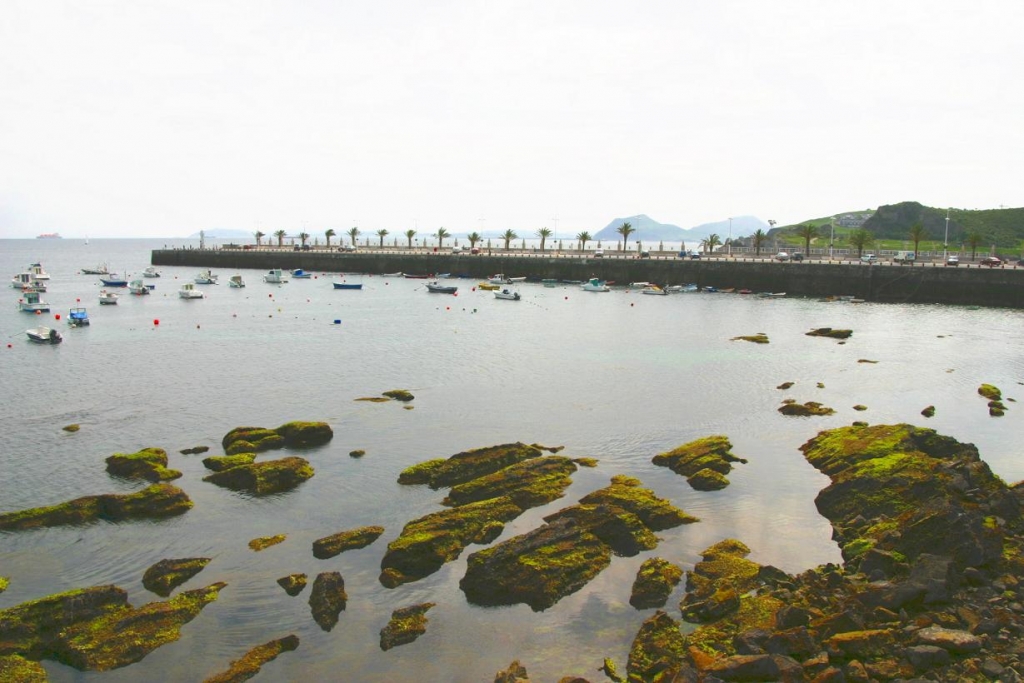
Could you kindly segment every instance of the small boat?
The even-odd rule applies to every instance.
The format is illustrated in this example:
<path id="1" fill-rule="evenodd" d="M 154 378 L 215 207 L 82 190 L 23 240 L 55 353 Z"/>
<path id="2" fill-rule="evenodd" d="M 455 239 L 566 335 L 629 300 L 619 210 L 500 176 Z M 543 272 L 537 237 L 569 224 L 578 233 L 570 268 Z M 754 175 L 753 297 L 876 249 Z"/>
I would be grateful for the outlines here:
<path id="1" fill-rule="evenodd" d="M 264 282 L 274 284 L 280 284 L 288 282 L 287 278 L 283 275 L 283 271 L 280 269 L 271 269 L 268 273 L 263 276 Z"/>
<path id="2" fill-rule="evenodd" d="M 152 287 L 145 284 L 142 279 L 134 279 L 129 284 L 129 292 L 133 295 L 150 295 Z"/>
<path id="3" fill-rule="evenodd" d="M 404 273 L 400 271 L 399 272 L 391 273 L 384 273 L 380 274 L 380 277 L 404 277 Z"/>
<path id="4" fill-rule="evenodd" d="M 434 276 L 439 279 L 444 279 L 449 278 L 451 277 L 451 273 L 438 273 Z"/>
<path id="5" fill-rule="evenodd" d="M 108 269 L 106 265 L 100 265 L 94 268 L 81 268 L 81 274 L 98 275 L 103 275 L 108 274 Z"/>
<path id="6" fill-rule="evenodd" d="M 494 291 L 494 295 L 496 299 L 508 300 L 512 300 L 519 301 L 521 298 L 519 292 L 513 292 L 507 289 L 504 289 L 500 291 Z"/>
<path id="7" fill-rule="evenodd" d="M 50 276 L 42 267 L 40 263 L 34 263 L 29 266 L 28 270 L 33 276 L 37 280 L 50 280 Z"/>
<path id="8" fill-rule="evenodd" d="M 291 276 L 295 279 L 311 279 L 311 274 L 307 272 L 302 269 L 295 269 L 291 271 Z"/>
<path id="9" fill-rule="evenodd" d="M 83 307 L 75 307 L 70 309 L 67 321 L 71 327 L 81 327 L 90 325 L 90 321 L 86 309 Z"/>
<path id="10" fill-rule="evenodd" d="M 128 281 L 115 273 L 108 273 L 105 278 L 101 276 L 100 280 L 105 287 L 128 287 Z"/>
<path id="11" fill-rule="evenodd" d="M 187 282 L 182 284 L 182 286 L 179 290 L 179 297 L 183 299 L 197 299 L 204 298 L 204 293 L 200 290 L 196 288 L 194 283 Z"/>
<path id="12" fill-rule="evenodd" d="M 705 286 L 703 289 L 704 292 L 711 293 L 718 293 L 719 291 L 716 287 L 712 286 Z"/>
<path id="13" fill-rule="evenodd" d="M 757 297 L 764 298 L 781 298 L 786 296 L 786 292 L 778 292 L 774 293 L 770 292 L 761 292 L 763 293 L 758 293 Z"/>
<path id="14" fill-rule="evenodd" d="M 675 285 L 664 288 L 670 293 L 683 293 L 698 292 L 700 288 L 695 284 L 689 283 L 691 284 Z"/>
<path id="15" fill-rule="evenodd" d="M 42 300 L 38 291 L 32 290 L 30 291 L 24 291 L 22 296 L 19 300 L 18 307 L 20 311 L 33 313 L 38 312 L 47 312 L 51 309 L 47 301 Z"/>
<path id="16" fill-rule="evenodd" d="M 641 293 L 647 295 L 661 295 L 663 296 L 669 293 L 656 285 L 649 285 L 642 289 Z"/>
<path id="17" fill-rule="evenodd" d="M 58 344 L 63 341 L 63 337 L 57 330 L 44 326 L 40 326 L 26 330 L 28 340 L 35 343 L 50 344 Z"/>
<path id="18" fill-rule="evenodd" d="M 194 279 L 195 284 L 217 284 L 218 277 L 220 276 L 213 274 L 209 269 L 198 274 Z"/>
<path id="19" fill-rule="evenodd" d="M 421 274 L 410 274 L 406 273 L 403 278 L 410 279 L 428 279 L 431 275 Z"/>
<path id="20" fill-rule="evenodd" d="M 737 289 L 733 288 L 723 288 L 725 289 L 720 289 L 719 292 L 724 293 L 735 293 Z"/>
<path id="21" fill-rule="evenodd" d="M 234 288 L 245 288 L 245 282 L 240 274 L 236 274 L 229 278 L 229 287 Z"/>
<path id="22" fill-rule="evenodd" d="M 158 272 L 157 272 L 154 266 L 150 266 L 145 268 L 143 272 L 143 276 L 147 278 L 156 278 L 162 275 Z"/>
<path id="23" fill-rule="evenodd" d="M 528 279 L 526 276 L 521 276 L 517 277 L 508 277 L 507 280 L 510 283 L 517 283 L 524 282 Z"/>
<path id="24" fill-rule="evenodd" d="M 117 305 L 119 297 L 117 293 L 113 292 L 109 292 L 106 290 L 101 290 L 99 296 L 99 303 L 102 305 Z"/>
<path id="25" fill-rule="evenodd" d="M 11 287 L 19 290 L 26 291 L 32 290 L 42 292 L 46 292 L 46 285 L 45 281 L 37 280 L 32 273 L 26 271 L 15 275 L 12 279 Z"/>
<path id="26" fill-rule="evenodd" d="M 753 291 L 749 289 L 743 288 L 738 291 L 739 294 L 751 294 L 754 292 Z"/>
<path id="27" fill-rule="evenodd" d="M 488 278 L 488 282 L 494 284 L 502 285 L 511 283 L 511 279 L 500 273 L 491 276 Z"/>
<path id="28" fill-rule="evenodd" d="M 500 284 L 495 284 L 488 282 L 482 282 L 477 285 L 478 289 L 490 291 L 500 289 Z"/>
<path id="29" fill-rule="evenodd" d="M 356 290 L 361 290 L 362 286 L 362 283 L 344 283 L 335 281 L 333 284 L 333 289 Z"/>
<path id="30" fill-rule="evenodd" d="M 583 291 L 602 292 L 608 292 L 610 289 L 604 280 L 601 280 L 597 278 L 592 278 L 580 286 Z"/>
<path id="31" fill-rule="evenodd" d="M 428 293 L 456 294 L 458 288 L 457 286 L 441 285 L 435 281 L 436 282 L 427 283 L 426 286 Z"/>
<path id="32" fill-rule="evenodd" d="M 641 281 L 639 282 L 632 282 L 628 285 L 632 288 L 636 288 L 641 289 L 648 287 L 655 286 L 654 283 Z"/>

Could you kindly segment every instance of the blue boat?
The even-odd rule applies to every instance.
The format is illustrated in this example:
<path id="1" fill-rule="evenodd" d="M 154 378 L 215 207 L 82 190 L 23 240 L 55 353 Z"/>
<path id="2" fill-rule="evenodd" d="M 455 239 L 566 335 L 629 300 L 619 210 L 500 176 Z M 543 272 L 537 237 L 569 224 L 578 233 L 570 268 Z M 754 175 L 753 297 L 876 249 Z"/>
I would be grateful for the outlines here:
<path id="1" fill-rule="evenodd" d="M 86 309 L 83 307 L 74 307 L 76 308 L 71 308 L 68 317 L 68 324 L 73 327 L 90 326 L 90 321 Z"/>
<path id="2" fill-rule="evenodd" d="M 346 283 L 334 282 L 333 285 L 334 289 L 355 290 L 360 290 L 362 287 L 362 283 L 354 284 L 350 283 Z"/>
<path id="3" fill-rule="evenodd" d="M 302 269 L 295 269 L 291 271 L 291 276 L 295 279 L 311 279 L 311 274 L 307 272 Z"/>
<path id="4" fill-rule="evenodd" d="M 119 276 L 115 273 L 112 273 L 100 278 L 104 286 L 111 287 L 128 287 L 128 281 Z"/>

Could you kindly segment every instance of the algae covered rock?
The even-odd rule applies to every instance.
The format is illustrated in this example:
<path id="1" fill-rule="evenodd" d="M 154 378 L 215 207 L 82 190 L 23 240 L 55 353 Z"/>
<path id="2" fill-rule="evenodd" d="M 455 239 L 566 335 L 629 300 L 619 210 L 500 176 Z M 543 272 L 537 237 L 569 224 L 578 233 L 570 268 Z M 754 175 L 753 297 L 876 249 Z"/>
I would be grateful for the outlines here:
<path id="1" fill-rule="evenodd" d="M 340 612 L 346 608 L 347 600 L 343 578 L 339 572 L 323 572 L 315 578 L 311 592 L 309 603 L 314 621 L 325 631 L 330 631 L 337 624 Z"/>
<path id="2" fill-rule="evenodd" d="M 408 390 L 400 389 L 384 391 L 383 396 L 402 402 L 408 402 L 414 400 L 414 396 Z"/>
<path id="3" fill-rule="evenodd" d="M 989 384 L 981 384 L 978 389 L 978 394 L 991 401 L 1001 401 L 1002 399 L 1001 390 L 996 386 Z"/>
<path id="4" fill-rule="evenodd" d="M 210 446 L 195 446 L 197 447 L 186 448 L 179 451 L 180 454 L 186 455 L 197 454 L 201 454 L 206 452 L 210 450 Z"/>
<path id="5" fill-rule="evenodd" d="M 676 473 L 687 477 L 692 487 L 698 490 L 717 490 L 729 484 L 725 475 L 730 472 L 734 462 L 747 463 L 745 459 L 735 456 L 731 451 L 732 446 L 727 437 L 720 435 L 714 435 L 687 443 L 670 451 L 656 455 L 651 461 L 656 465 L 667 467 Z"/>
<path id="6" fill-rule="evenodd" d="M 362 458 L 365 454 L 365 450 L 361 449 L 357 449 L 350 451 L 349 456 L 355 458 Z"/>
<path id="7" fill-rule="evenodd" d="M 637 609 L 659 608 L 664 606 L 669 596 L 681 580 L 683 575 L 683 570 L 679 567 L 660 557 L 646 559 L 639 569 L 634 581 L 629 602 Z"/>
<path id="8" fill-rule="evenodd" d="M 542 456 L 542 450 L 536 446 L 518 442 L 480 448 L 458 453 L 446 459 L 437 459 L 418 464 L 404 470 L 399 477 L 399 484 L 414 484 L 425 483 L 434 489 L 455 486 L 497 471 L 521 461 Z"/>
<path id="9" fill-rule="evenodd" d="M 242 658 L 232 661 L 228 670 L 205 679 L 204 683 L 240 683 L 257 675 L 260 671 L 263 665 L 277 658 L 282 653 L 296 650 L 300 642 L 298 637 L 293 634 L 257 646 L 246 653 Z"/>
<path id="10" fill-rule="evenodd" d="M 753 335 L 744 335 L 731 338 L 732 341 L 739 340 L 762 344 L 769 344 L 769 339 L 767 335 L 763 333 L 758 333 Z"/>
<path id="11" fill-rule="evenodd" d="M 929 418 L 934 416 L 935 412 L 935 405 L 930 405 L 925 408 L 921 411 L 921 415 Z"/>
<path id="12" fill-rule="evenodd" d="M 89 523 L 97 520 L 118 521 L 161 518 L 183 514 L 194 505 L 185 492 L 170 484 L 159 483 L 132 494 L 105 494 L 84 497 L 56 505 L 0 514 L 0 530 L 22 530 L 35 528 Z"/>
<path id="13" fill-rule="evenodd" d="M 813 329 L 805 334 L 808 336 L 813 336 L 826 337 L 838 339 L 848 339 L 852 334 L 852 330 L 844 329 L 835 329 L 828 327 Z"/>
<path id="14" fill-rule="evenodd" d="M 143 586 L 148 590 L 162 597 L 168 597 L 173 590 L 200 572 L 210 562 L 210 558 L 184 558 L 182 559 L 165 559 L 158 562 L 148 568 L 143 577 Z"/>
<path id="15" fill-rule="evenodd" d="M 680 606 L 683 619 L 692 622 L 705 622 L 717 619 L 740 607 L 740 595 L 756 587 L 759 583 L 760 565 L 746 559 L 751 549 L 736 539 L 728 539 L 711 546 L 702 553 L 702 559 L 687 576 L 687 593 Z"/>
<path id="16" fill-rule="evenodd" d="M 283 437 L 274 430 L 257 427 L 238 427 L 228 432 L 223 438 L 221 442 L 226 454 L 230 455 L 247 452 L 261 452 L 284 447 L 285 441 Z"/>
<path id="17" fill-rule="evenodd" d="M 9 585 L 9 581 L 8 577 L 0 576 L 0 593 L 3 593 L 7 589 Z"/>
<path id="18" fill-rule="evenodd" d="M 248 547 L 254 551 L 258 552 L 274 545 L 276 545 L 287 539 L 285 533 L 276 535 L 264 537 L 260 537 L 253 539 L 248 542 Z"/>
<path id="19" fill-rule="evenodd" d="M 835 410 L 822 404 L 817 402 L 810 401 L 803 404 L 792 402 L 785 403 L 777 410 L 782 414 L 788 416 L 827 416 L 835 413 Z"/>
<path id="20" fill-rule="evenodd" d="M 196 617 L 206 605 L 217 599 L 218 593 L 226 584 L 216 583 L 204 588 L 184 592 L 169 601 L 150 603 L 139 608 L 125 608 L 112 611 L 86 622 L 71 626 L 61 632 L 53 645 L 54 656 L 60 661 L 81 670 L 105 671 L 125 666 L 140 660 L 156 648 L 179 639 L 181 627 Z"/>
<path id="21" fill-rule="evenodd" d="M 62 427 L 62 430 L 68 432 L 72 432 L 70 433 L 76 432 L 80 430 L 80 425 L 76 423 L 72 423 L 74 424 L 69 424 Z"/>
<path id="22" fill-rule="evenodd" d="M 729 481 L 725 476 L 710 468 L 705 468 L 700 470 L 687 479 L 692 488 L 699 491 L 707 491 L 720 490 L 728 486 Z"/>
<path id="23" fill-rule="evenodd" d="M 280 426 L 274 431 L 283 438 L 286 446 L 292 448 L 310 448 L 328 443 L 333 437 L 333 429 L 325 422 L 293 421 Z"/>
<path id="24" fill-rule="evenodd" d="M 38 662 L 26 659 L 18 655 L 0 656 L 0 680 L 15 683 L 45 683 L 49 680 L 45 669 Z"/>
<path id="25" fill-rule="evenodd" d="M 386 530 L 382 526 L 367 526 L 352 530 L 340 532 L 314 541 L 313 546 L 314 557 L 321 559 L 331 558 L 346 550 L 362 548 L 374 542 Z"/>
<path id="26" fill-rule="evenodd" d="M 578 468 L 571 459 L 560 456 L 548 456 L 518 462 L 497 472 L 483 476 L 453 487 L 443 502 L 444 505 L 456 506 L 507 495 L 517 506 L 525 509 L 542 505 L 561 497 L 571 482 L 570 476 Z"/>
<path id="27" fill-rule="evenodd" d="M 108 473 L 118 476 L 131 479 L 141 479 L 156 482 L 171 480 L 181 477 L 182 472 L 167 468 L 168 460 L 166 451 L 160 448 L 149 447 L 132 454 L 116 453 L 106 459 L 106 469 Z"/>
<path id="28" fill-rule="evenodd" d="M 216 472 L 227 470 L 239 466 L 252 464 L 257 456 L 253 451 L 248 453 L 238 453 L 233 455 L 215 456 L 211 456 L 203 459 L 202 463 L 206 468 Z"/>
<path id="29" fill-rule="evenodd" d="M 410 643 L 414 641 L 425 632 L 427 623 L 426 612 L 436 604 L 429 602 L 394 610 L 388 623 L 380 632 L 380 649 L 386 651 L 394 647 Z"/>
<path id="30" fill-rule="evenodd" d="M 314 470 L 305 459 L 295 456 L 280 459 L 241 465 L 206 476 L 203 480 L 232 490 L 241 491 L 256 495 L 263 495 L 291 490 L 314 475 Z"/>
<path id="31" fill-rule="evenodd" d="M 628 681 L 683 681 L 696 680 L 696 674 L 686 661 L 687 647 L 678 624 L 667 614 L 660 610 L 644 621 L 631 645 L 627 667 Z"/>
<path id="32" fill-rule="evenodd" d="M 277 582 L 285 591 L 288 595 L 293 597 L 302 592 L 306 585 L 307 581 L 307 576 L 302 573 L 296 573 L 278 579 Z"/>
<path id="33" fill-rule="evenodd" d="M 72 590 L 29 601 L 0 611 L 0 656 L 19 654 L 35 659 L 44 656 L 59 633 L 76 623 L 88 622 L 109 612 L 122 610 L 128 607 L 128 593 L 112 584 L 84 589 Z"/>

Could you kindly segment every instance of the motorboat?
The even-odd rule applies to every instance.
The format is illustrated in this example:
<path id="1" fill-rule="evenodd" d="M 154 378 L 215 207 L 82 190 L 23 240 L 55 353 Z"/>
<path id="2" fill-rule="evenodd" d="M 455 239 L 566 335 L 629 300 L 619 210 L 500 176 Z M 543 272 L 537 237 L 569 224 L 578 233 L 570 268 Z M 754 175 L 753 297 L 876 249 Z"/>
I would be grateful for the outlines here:
<path id="1" fill-rule="evenodd" d="M 263 276 L 264 282 L 274 284 L 280 284 L 288 282 L 281 269 L 272 269 Z"/>
<path id="2" fill-rule="evenodd" d="M 482 282 L 477 285 L 478 289 L 490 291 L 493 290 L 498 290 L 502 287 L 498 284 L 494 284 L 490 282 Z"/>
<path id="3" fill-rule="evenodd" d="M 758 297 L 763 298 L 781 298 L 786 296 L 786 292 L 762 292 L 757 294 Z"/>
<path id="4" fill-rule="evenodd" d="M 80 270 L 81 274 L 94 275 L 103 275 L 108 274 L 108 267 L 104 264 L 98 266 L 94 268 L 83 268 Z"/>
<path id="5" fill-rule="evenodd" d="M 404 273 L 400 271 L 399 272 L 389 273 L 384 273 L 380 274 L 380 277 L 404 277 Z"/>
<path id="6" fill-rule="evenodd" d="M 427 292 L 432 293 L 455 294 L 458 288 L 457 286 L 445 285 L 441 285 L 435 281 L 436 282 L 426 283 Z"/>
<path id="7" fill-rule="evenodd" d="M 333 284 L 333 289 L 354 290 L 361 290 L 363 285 L 360 283 L 346 283 L 334 281 Z"/>
<path id="8" fill-rule="evenodd" d="M 42 267 L 40 263 L 34 263 L 29 265 L 28 271 L 33 275 L 34 279 L 39 280 L 50 280 L 50 276 Z"/>
<path id="9" fill-rule="evenodd" d="M 608 292 L 610 289 L 606 282 L 597 278 L 592 278 L 580 286 L 583 291 L 602 292 Z"/>
<path id="10" fill-rule="evenodd" d="M 503 289 L 500 291 L 494 291 L 493 294 L 496 299 L 507 300 L 511 300 L 518 301 L 522 298 L 518 292 L 514 292 L 507 289 Z"/>
<path id="11" fill-rule="evenodd" d="M 431 275 L 421 274 L 410 274 L 406 273 L 402 276 L 407 279 L 428 279 Z"/>
<path id="12" fill-rule="evenodd" d="M 517 283 L 524 282 L 528 279 L 526 276 L 520 276 L 516 277 L 508 277 L 507 280 L 510 283 Z"/>
<path id="13" fill-rule="evenodd" d="M 643 281 L 637 282 L 631 282 L 629 285 L 631 288 L 642 289 L 647 287 L 654 286 L 654 283 Z"/>
<path id="14" fill-rule="evenodd" d="M 505 284 L 511 284 L 511 279 L 507 277 L 503 274 L 499 273 L 491 276 L 488 278 L 488 282 L 492 284 L 504 285 Z"/>
<path id="15" fill-rule="evenodd" d="M 209 269 L 198 274 L 194 279 L 195 284 L 201 284 L 205 285 L 210 284 L 217 284 L 218 277 L 220 276 L 213 274 Z"/>
<path id="16" fill-rule="evenodd" d="M 143 272 L 143 276 L 147 278 L 156 278 L 162 275 L 158 272 L 157 272 L 154 266 L 150 266 L 145 268 Z"/>
<path id="17" fill-rule="evenodd" d="M 230 277 L 228 283 L 230 288 L 245 288 L 245 282 L 240 274 L 237 274 Z"/>
<path id="18" fill-rule="evenodd" d="M 204 294 L 201 290 L 197 289 L 194 283 L 187 282 L 182 284 L 181 288 L 179 290 L 179 297 L 183 299 L 199 299 L 204 298 Z"/>
<path id="19" fill-rule="evenodd" d="M 145 284 L 145 282 L 141 279 L 134 279 L 129 284 L 129 292 L 133 295 L 150 295 L 152 287 Z"/>
<path id="20" fill-rule="evenodd" d="M 128 281 L 115 273 L 110 273 L 105 276 L 101 276 L 100 280 L 105 287 L 128 287 Z"/>
<path id="21" fill-rule="evenodd" d="M 704 286 L 703 291 L 709 293 L 717 293 L 720 291 L 718 288 L 709 285 L 709 286 Z"/>
<path id="22" fill-rule="evenodd" d="M 117 305 L 119 297 L 117 293 L 105 290 L 101 290 L 99 296 L 99 303 L 102 305 Z"/>
<path id="23" fill-rule="evenodd" d="M 40 292 L 46 292 L 46 282 L 36 279 L 32 272 L 26 271 L 17 274 L 12 278 L 11 287 L 17 289 L 24 291 L 34 290 Z"/>
<path id="24" fill-rule="evenodd" d="M 641 291 L 642 294 L 649 295 L 659 295 L 663 296 L 668 294 L 668 292 L 660 287 L 652 284 L 644 287 Z"/>
<path id="25" fill-rule="evenodd" d="M 686 284 L 669 286 L 665 288 L 668 293 L 685 293 L 698 292 L 700 288 L 696 284 L 690 283 Z"/>
<path id="26" fill-rule="evenodd" d="M 55 329 L 44 326 L 39 326 L 26 330 L 27 337 L 31 342 L 43 344 L 60 344 L 63 340 L 62 335 Z"/>
<path id="27" fill-rule="evenodd" d="M 70 309 L 67 320 L 68 324 L 72 327 L 81 327 L 90 325 L 90 321 L 86 309 L 83 307 L 75 307 Z"/>
<path id="28" fill-rule="evenodd" d="M 35 290 L 24 291 L 18 302 L 18 307 L 20 311 L 33 313 L 38 312 L 48 312 L 50 309 L 49 303 L 41 299 L 40 292 Z"/>
<path id="29" fill-rule="evenodd" d="M 311 274 L 307 272 L 302 269 L 295 269 L 290 272 L 293 279 L 311 279 Z"/>

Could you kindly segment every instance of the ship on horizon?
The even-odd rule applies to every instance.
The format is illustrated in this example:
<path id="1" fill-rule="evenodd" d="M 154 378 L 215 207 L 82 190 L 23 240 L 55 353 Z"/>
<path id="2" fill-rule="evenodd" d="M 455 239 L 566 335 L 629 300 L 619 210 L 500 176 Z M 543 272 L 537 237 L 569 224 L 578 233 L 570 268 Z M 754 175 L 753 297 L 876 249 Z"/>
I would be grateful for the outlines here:
<path id="1" fill-rule="evenodd" d="M 53 233 L 43 233 L 38 235 L 36 239 L 61 239 L 60 234 L 55 232 Z"/>

